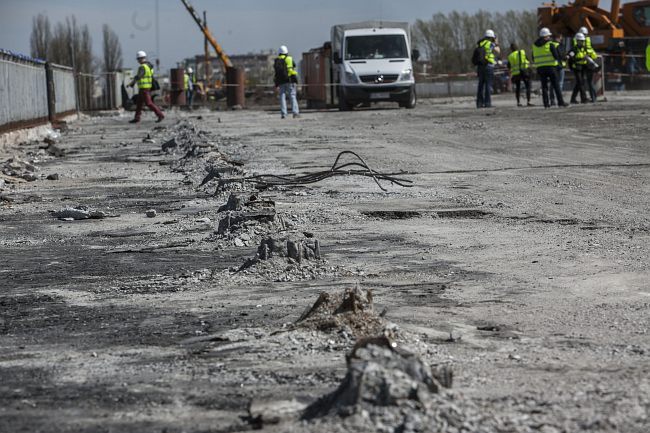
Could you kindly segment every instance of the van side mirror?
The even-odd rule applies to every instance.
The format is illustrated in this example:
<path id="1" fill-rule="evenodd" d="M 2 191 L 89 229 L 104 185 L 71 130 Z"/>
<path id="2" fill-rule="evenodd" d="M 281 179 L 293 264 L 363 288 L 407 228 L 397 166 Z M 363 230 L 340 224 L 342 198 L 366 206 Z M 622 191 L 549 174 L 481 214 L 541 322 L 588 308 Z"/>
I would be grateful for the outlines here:
<path id="1" fill-rule="evenodd" d="M 420 53 L 418 49 L 413 49 L 411 55 L 411 59 L 415 62 L 417 62 L 418 61 L 420 57 Z"/>
<path id="2" fill-rule="evenodd" d="M 339 53 L 338 52 L 334 52 L 333 55 L 333 59 L 335 64 L 341 64 L 342 62 L 342 60 Z"/>

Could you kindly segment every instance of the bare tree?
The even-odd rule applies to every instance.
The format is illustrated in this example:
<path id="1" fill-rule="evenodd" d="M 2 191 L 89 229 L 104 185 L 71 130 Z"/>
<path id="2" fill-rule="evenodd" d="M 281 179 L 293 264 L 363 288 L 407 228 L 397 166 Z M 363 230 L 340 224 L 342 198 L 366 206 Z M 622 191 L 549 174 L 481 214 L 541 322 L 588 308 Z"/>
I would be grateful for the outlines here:
<path id="1" fill-rule="evenodd" d="M 517 42 L 521 48 L 529 50 L 536 36 L 537 26 L 537 18 L 534 11 L 511 11 L 495 14 L 481 10 L 471 15 L 465 12 L 452 12 L 448 14 L 437 13 L 429 20 L 417 20 L 412 28 L 414 42 L 424 53 L 430 64 L 432 73 L 463 73 L 472 70 L 471 56 L 476 44 L 482 37 L 486 29 L 490 28 L 496 32 L 502 48 L 502 56 L 507 55 L 510 43 Z"/>
<path id="2" fill-rule="evenodd" d="M 94 68 L 92 49 L 92 39 L 87 25 L 80 27 L 77 23 L 74 15 L 65 19 L 65 23 L 60 22 L 56 24 L 50 46 L 50 61 L 64 65 L 70 66 L 74 65 L 77 72 L 92 73 Z"/>
<path id="3" fill-rule="evenodd" d="M 32 57 L 46 60 L 48 57 L 48 49 L 50 41 L 52 37 L 50 23 L 48 17 L 42 14 L 39 14 L 35 17 L 33 17 L 32 30 L 30 38 L 31 54 Z"/>
<path id="4" fill-rule="evenodd" d="M 103 67 L 105 71 L 110 72 L 121 70 L 123 62 L 121 46 L 117 34 L 105 23 L 102 28 L 103 32 Z"/>

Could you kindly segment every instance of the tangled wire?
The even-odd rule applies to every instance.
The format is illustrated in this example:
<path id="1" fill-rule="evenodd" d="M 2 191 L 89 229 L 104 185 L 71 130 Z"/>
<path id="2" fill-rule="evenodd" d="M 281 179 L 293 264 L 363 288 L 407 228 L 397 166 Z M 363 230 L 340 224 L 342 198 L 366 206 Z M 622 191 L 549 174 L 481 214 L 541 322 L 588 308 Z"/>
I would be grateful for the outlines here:
<path id="1" fill-rule="evenodd" d="M 352 151 L 343 151 L 338 154 L 334 163 L 329 170 L 320 171 L 301 175 L 275 175 L 269 174 L 255 175 L 241 178 L 221 179 L 218 181 L 220 186 L 232 183 L 241 183 L 248 182 L 256 184 L 257 187 L 264 189 L 275 186 L 293 186 L 311 184 L 316 183 L 335 176 L 348 176 L 353 175 L 371 177 L 383 192 L 388 191 L 381 185 L 380 181 L 387 181 L 402 187 L 412 187 L 413 181 L 395 176 L 406 174 L 406 172 L 394 173 L 384 173 L 378 172 L 369 167 L 362 157 Z M 357 158 L 358 161 L 343 163 L 338 163 L 344 155 L 351 155 Z M 203 185 L 206 181 L 204 178 Z M 213 177 L 220 177 L 219 175 Z"/>

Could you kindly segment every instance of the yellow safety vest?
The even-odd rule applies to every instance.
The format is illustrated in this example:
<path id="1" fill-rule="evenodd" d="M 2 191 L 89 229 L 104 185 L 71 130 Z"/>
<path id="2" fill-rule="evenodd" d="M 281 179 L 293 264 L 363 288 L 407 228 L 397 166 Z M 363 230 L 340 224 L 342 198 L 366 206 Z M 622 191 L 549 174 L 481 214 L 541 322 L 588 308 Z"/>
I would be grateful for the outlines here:
<path id="1" fill-rule="evenodd" d="M 576 47 L 574 51 L 575 53 L 575 64 L 578 65 L 583 66 L 587 64 L 587 56 L 588 52 L 586 47 L 584 46 L 581 47 L 577 46 Z"/>
<path id="2" fill-rule="evenodd" d="M 512 52 L 508 57 L 508 64 L 510 65 L 511 73 L 512 77 L 520 75 L 522 70 L 526 70 L 529 66 L 529 62 L 527 58 L 524 49 Z"/>
<path id="3" fill-rule="evenodd" d="M 533 46 L 533 59 L 536 68 L 552 66 L 550 67 L 556 67 L 560 64 L 553 55 L 551 50 L 552 42 L 548 40 L 544 45 L 540 47 L 535 44 Z"/>
<path id="4" fill-rule="evenodd" d="M 649 72 L 650 72 L 650 44 L 649 44 L 646 49 L 646 67 Z"/>
<path id="5" fill-rule="evenodd" d="M 493 43 L 489 40 L 486 39 L 482 41 L 478 44 L 483 48 L 484 48 L 485 54 L 486 52 L 485 58 L 488 63 L 493 65 L 497 63 L 496 62 L 495 56 L 493 50 Z"/>
<path id="6" fill-rule="evenodd" d="M 585 38 L 585 47 L 589 50 L 593 50 L 592 42 L 591 41 L 591 37 L 587 36 Z M 577 41 L 574 37 L 573 39 L 573 44 L 574 48 L 577 47 Z"/>
<path id="7" fill-rule="evenodd" d="M 140 65 L 144 70 L 144 74 L 138 81 L 138 88 L 141 90 L 147 90 L 152 88 L 153 82 L 153 78 L 154 72 L 153 67 L 150 67 L 146 62 Z"/>
<path id="8" fill-rule="evenodd" d="M 186 72 L 184 75 L 184 90 L 188 90 L 189 88 L 189 76 Z"/>
<path id="9" fill-rule="evenodd" d="M 288 75 L 289 77 L 298 75 L 297 72 L 294 67 L 294 62 L 292 57 L 288 55 L 281 55 L 278 57 L 283 58 L 284 58 L 287 68 Z"/>
<path id="10" fill-rule="evenodd" d="M 560 45 L 560 43 L 556 41 L 552 41 L 551 43 L 556 47 L 556 50 L 558 50 Z M 562 68 L 565 68 L 567 65 L 565 60 L 562 60 L 561 64 Z"/>

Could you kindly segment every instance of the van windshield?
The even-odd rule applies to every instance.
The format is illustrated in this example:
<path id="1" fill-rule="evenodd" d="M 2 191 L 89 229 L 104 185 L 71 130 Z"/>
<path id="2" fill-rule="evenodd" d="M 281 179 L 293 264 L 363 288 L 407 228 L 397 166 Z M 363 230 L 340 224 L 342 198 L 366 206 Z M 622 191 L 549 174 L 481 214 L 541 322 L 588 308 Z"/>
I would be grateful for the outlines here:
<path id="1" fill-rule="evenodd" d="M 385 59 L 408 58 L 408 51 L 404 35 L 371 35 L 367 36 L 350 36 L 345 39 L 346 43 L 345 56 L 345 60 Z"/>

